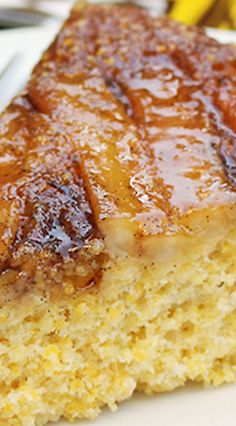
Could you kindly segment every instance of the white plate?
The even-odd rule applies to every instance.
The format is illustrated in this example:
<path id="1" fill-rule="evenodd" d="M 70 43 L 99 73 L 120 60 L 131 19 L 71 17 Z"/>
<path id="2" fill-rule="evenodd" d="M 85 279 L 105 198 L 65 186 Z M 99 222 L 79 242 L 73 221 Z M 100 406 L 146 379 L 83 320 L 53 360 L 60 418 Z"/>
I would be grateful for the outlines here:
<path id="1" fill-rule="evenodd" d="M 134 396 L 131 400 L 124 402 L 116 413 L 112 413 L 107 410 L 96 420 L 91 423 L 86 421 L 78 422 L 78 426 L 122 426 L 141 426 L 145 425 L 152 426 L 236 426 L 236 384 L 234 385 L 229 385 L 214 389 L 203 390 L 201 387 L 189 386 L 171 393 L 148 397 L 141 395 Z M 0 32 L 0 72 L 12 56 L 17 53 L 22 53 L 23 57 L 17 69 L 17 78 L 12 79 L 10 86 L 8 83 L 5 88 L 0 84 L 0 108 L 10 101 L 9 100 L 24 84 L 33 66 L 37 61 L 41 53 L 51 41 L 57 29 L 55 26 L 48 28 L 14 30 Z M 232 43 L 236 43 L 236 33 L 228 31 L 209 30 L 209 34 L 224 43 L 228 42 Z M 67 422 L 58 422 L 58 426 L 70 426 Z"/>

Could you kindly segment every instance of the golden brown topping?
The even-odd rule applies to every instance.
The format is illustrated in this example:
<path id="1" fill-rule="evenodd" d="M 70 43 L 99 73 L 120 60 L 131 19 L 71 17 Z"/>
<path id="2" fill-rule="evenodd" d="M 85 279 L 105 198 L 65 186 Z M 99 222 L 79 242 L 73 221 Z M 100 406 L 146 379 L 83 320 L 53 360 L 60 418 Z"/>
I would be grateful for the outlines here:
<path id="1" fill-rule="evenodd" d="M 77 149 L 80 153 L 83 175 L 93 208 L 98 221 L 116 217 L 129 217 L 151 234 L 176 228 L 176 219 L 190 209 L 208 207 L 213 201 L 217 204 L 233 200 L 235 196 L 222 168 L 220 151 L 223 144 L 230 144 L 234 137 L 227 127 L 224 108 L 218 101 L 219 93 L 223 93 L 223 77 L 226 73 L 230 82 L 234 77 L 236 52 L 233 48 L 222 46 L 207 37 L 202 30 L 187 27 L 164 19 L 154 20 L 142 9 L 113 6 L 93 6 L 73 14 L 65 28 L 36 70 L 29 88 L 30 97 L 39 108 L 51 116 L 65 119 L 70 133 L 75 135 Z"/>
<path id="2" fill-rule="evenodd" d="M 102 232 L 105 237 L 110 233 L 114 236 L 114 243 L 126 249 L 132 239 L 143 239 L 152 235 L 169 234 L 184 228 L 182 217 L 192 211 L 235 202 L 236 196 L 234 191 L 235 171 L 236 52 L 233 47 L 222 46 L 207 37 L 202 30 L 183 26 L 165 19 L 154 20 L 143 10 L 135 7 L 103 6 L 91 6 L 81 10 L 74 10 L 57 38 L 36 68 L 24 96 L 18 97 L 1 117 L 0 126 L 1 143 L 0 147 L 1 235 L 0 251 L 2 271 L 13 269 L 32 277 L 37 265 L 56 265 L 64 270 L 67 261 L 70 265 L 85 262 L 86 272 L 81 282 L 86 286 L 93 278 L 94 271 L 100 269 L 102 246 L 97 252 L 92 248 Z M 30 257 L 34 259 L 31 266 L 26 266 Z M 70 267 L 71 277 L 76 267 Z M 84 270 L 82 265 L 76 270 Z"/>

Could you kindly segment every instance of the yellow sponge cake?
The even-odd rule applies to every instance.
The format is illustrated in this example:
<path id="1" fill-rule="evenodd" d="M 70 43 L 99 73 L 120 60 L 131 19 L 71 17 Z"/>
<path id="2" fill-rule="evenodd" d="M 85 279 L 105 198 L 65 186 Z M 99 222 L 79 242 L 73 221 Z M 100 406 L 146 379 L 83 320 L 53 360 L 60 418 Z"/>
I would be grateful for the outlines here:
<path id="1" fill-rule="evenodd" d="M 35 69 L 24 93 L 16 97 L 0 118 L 0 425 L 40 426 L 64 416 L 68 420 L 96 417 L 105 405 L 114 410 L 118 403 L 130 397 L 136 389 L 149 394 L 172 390 L 190 381 L 216 385 L 236 381 L 236 161 L 236 51 L 234 47 L 222 45 L 206 36 L 203 30 L 175 23 L 165 18 L 155 19 L 139 7 L 98 5 L 74 8 L 56 39 Z"/>

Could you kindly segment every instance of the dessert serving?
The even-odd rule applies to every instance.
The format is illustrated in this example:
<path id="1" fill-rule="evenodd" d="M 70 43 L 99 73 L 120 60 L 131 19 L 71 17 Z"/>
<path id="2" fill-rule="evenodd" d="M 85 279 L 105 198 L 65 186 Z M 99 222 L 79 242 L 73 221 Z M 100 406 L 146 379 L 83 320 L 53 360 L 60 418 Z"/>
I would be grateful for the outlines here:
<path id="1" fill-rule="evenodd" d="M 42 426 L 63 416 L 69 420 L 96 417 L 105 405 L 113 409 L 137 390 L 150 394 L 171 390 L 191 382 L 213 385 L 236 381 L 236 162 L 236 49 L 208 38 L 203 30 L 178 24 L 166 18 L 156 19 L 139 7 L 102 5 L 81 7 L 77 5 L 34 71 L 25 91 L 15 98 L 0 119 L 0 425 Z"/>

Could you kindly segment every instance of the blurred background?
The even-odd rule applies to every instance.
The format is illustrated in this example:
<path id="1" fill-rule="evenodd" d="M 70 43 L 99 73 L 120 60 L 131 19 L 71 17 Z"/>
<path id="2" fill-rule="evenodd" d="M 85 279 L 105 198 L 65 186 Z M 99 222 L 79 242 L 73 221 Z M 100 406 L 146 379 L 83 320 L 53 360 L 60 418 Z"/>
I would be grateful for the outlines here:
<path id="1" fill-rule="evenodd" d="M 195 24 L 223 29 L 236 29 L 236 0 L 144 0 L 131 0 L 131 2 L 141 4 L 145 6 L 151 6 L 156 15 L 167 14 L 177 20 L 190 24 Z M 74 0 L 0 0 L 0 29 L 23 26 L 42 25 L 47 25 L 54 21 L 60 21 L 66 16 Z M 91 0 L 91 2 L 98 2 L 95 0 Z M 123 2 L 121 0 L 115 2 Z"/>

